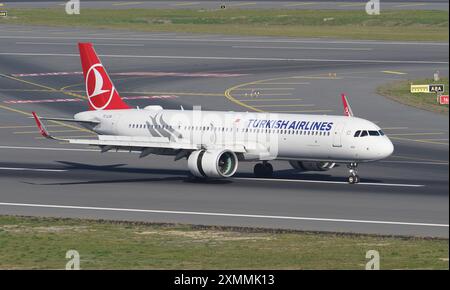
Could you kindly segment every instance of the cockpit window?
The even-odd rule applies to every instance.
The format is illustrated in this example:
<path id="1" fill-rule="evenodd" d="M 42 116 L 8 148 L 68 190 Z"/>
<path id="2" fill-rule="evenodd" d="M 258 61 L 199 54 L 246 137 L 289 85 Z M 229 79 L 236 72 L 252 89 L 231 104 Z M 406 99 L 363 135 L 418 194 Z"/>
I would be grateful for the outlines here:
<path id="1" fill-rule="evenodd" d="M 381 136 L 385 136 L 385 133 L 381 130 L 378 131 Z"/>
<path id="2" fill-rule="evenodd" d="M 369 135 L 372 136 L 380 136 L 379 132 L 377 131 L 369 131 Z"/>
<path id="3" fill-rule="evenodd" d="M 360 137 L 363 137 L 368 136 L 368 132 L 366 131 L 362 131 Z"/>
<path id="4" fill-rule="evenodd" d="M 354 137 L 359 137 L 361 132 L 361 130 L 360 130 L 356 131 L 356 133 L 354 135 Z"/>

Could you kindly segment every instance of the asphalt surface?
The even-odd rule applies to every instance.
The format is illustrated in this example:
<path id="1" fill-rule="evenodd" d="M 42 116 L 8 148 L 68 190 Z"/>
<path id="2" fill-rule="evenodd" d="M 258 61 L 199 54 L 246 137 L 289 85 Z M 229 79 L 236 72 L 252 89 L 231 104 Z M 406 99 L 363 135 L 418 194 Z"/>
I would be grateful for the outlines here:
<path id="1" fill-rule="evenodd" d="M 95 1 L 81 0 L 81 8 L 110 9 L 137 9 L 142 8 L 165 9 L 222 9 L 223 4 L 226 9 L 287 9 L 310 10 L 326 9 L 349 10 L 358 10 L 365 9 L 366 1 L 359 0 L 329 1 L 314 0 L 310 1 L 264 1 L 259 0 L 255 1 L 244 1 L 246 0 L 231 1 L 227 0 L 223 1 L 196 0 L 166 1 L 136 1 L 132 0 L 124 1 Z M 381 0 L 381 10 L 448 10 L 449 6 L 448 0 L 411 0 Z M 38 1 L 8 0 L 2 2 L 11 8 L 47 8 L 64 6 L 67 1 Z"/>
<path id="2" fill-rule="evenodd" d="M 0 214 L 77 217 L 260 227 L 328 231 L 448 237 L 449 203 L 448 164 L 448 116 L 419 110 L 390 101 L 374 93 L 377 86 L 394 80 L 430 77 L 437 70 L 444 76 L 448 76 L 448 43 L 417 43 L 307 39 L 282 39 L 266 37 L 236 37 L 205 35 L 158 34 L 57 28 L 1 26 L 0 35 Z M 202 109 L 332 114 L 342 114 L 339 93 L 347 92 L 356 115 L 377 122 L 394 141 L 396 153 L 386 161 L 360 165 L 361 185 L 346 185 L 347 169 L 343 166 L 327 172 L 299 174 L 291 170 L 287 162 L 273 162 L 276 172 L 274 179 L 254 179 L 251 174 L 253 163 L 241 163 L 236 178 L 218 181 L 196 182 L 186 177 L 188 173 L 185 161 L 173 162 L 171 157 L 150 156 L 140 160 L 135 153 L 99 153 L 95 148 L 77 147 L 42 140 L 27 113 L 34 110 L 45 116 L 71 117 L 75 113 L 86 109 L 83 91 L 84 87 L 76 45 L 77 41 L 93 41 L 119 92 L 134 106 L 157 104 L 169 108 L 190 107 L 201 104 Z M 49 128 L 57 136 L 91 136 L 87 132 L 49 122 Z"/>

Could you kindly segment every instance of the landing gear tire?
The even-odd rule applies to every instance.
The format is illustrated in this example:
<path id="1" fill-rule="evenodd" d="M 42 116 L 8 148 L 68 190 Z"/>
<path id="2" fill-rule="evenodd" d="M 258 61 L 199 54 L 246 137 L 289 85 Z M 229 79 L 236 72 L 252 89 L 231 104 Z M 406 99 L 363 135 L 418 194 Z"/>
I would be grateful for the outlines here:
<path id="1" fill-rule="evenodd" d="M 351 184 L 356 184 L 360 182 L 360 178 L 357 173 L 358 173 L 358 168 L 357 170 L 358 164 L 356 163 L 351 163 L 347 166 L 349 169 L 350 175 L 348 179 L 348 183 Z"/>
<path id="2" fill-rule="evenodd" d="M 350 176 L 349 176 L 348 180 L 349 184 L 355 184 L 359 183 L 360 179 L 361 178 L 357 175 L 352 175 Z"/>
<path id="3" fill-rule="evenodd" d="M 262 163 L 259 163 L 254 166 L 254 175 L 257 177 L 266 177 L 264 178 L 271 177 L 273 174 L 273 167 L 270 163 L 266 162 Z"/>

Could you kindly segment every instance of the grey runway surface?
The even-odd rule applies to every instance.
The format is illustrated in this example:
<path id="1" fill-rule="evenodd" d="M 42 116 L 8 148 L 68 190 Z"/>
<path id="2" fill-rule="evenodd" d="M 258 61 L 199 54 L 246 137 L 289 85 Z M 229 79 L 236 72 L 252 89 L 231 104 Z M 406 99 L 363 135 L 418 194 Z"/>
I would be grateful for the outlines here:
<path id="1" fill-rule="evenodd" d="M 327 231 L 448 237 L 449 202 L 448 167 L 448 115 L 441 115 L 408 107 L 386 99 L 374 93 L 377 85 L 396 80 L 430 77 L 438 69 L 443 76 L 448 76 L 448 43 L 421 43 L 256 37 L 240 37 L 162 33 L 145 33 L 36 27 L 2 26 L 0 33 L 0 197 L 0 214 L 78 217 L 241 226 Z M 169 108 L 200 106 L 204 109 L 329 114 L 342 114 L 339 93 L 347 92 L 356 115 L 377 122 L 395 142 L 396 152 L 392 157 L 382 162 L 360 165 L 361 184 L 353 186 L 346 184 L 347 169 L 343 166 L 329 172 L 300 174 L 291 170 L 286 162 L 273 162 L 276 172 L 274 179 L 256 179 L 251 176 L 253 163 L 241 163 L 237 176 L 229 180 L 196 182 L 186 177 L 188 172 L 185 161 L 173 162 L 171 157 L 151 156 L 140 160 L 135 153 L 99 153 L 95 148 L 75 147 L 43 140 L 38 134 L 33 121 L 27 114 L 34 110 L 45 116 L 71 117 L 75 113 L 86 109 L 83 80 L 76 45 L 77 41 L 93 41 L 119 92 L 134 106 L 157 104 Z M 58 124 L 49 124 L 49 129 L 57 136 L 93 136 L 87 132 Z"/>
<path id="2" fill-rule="evenodd" d="M 364 10 L 367 1 L 355 0 L 331 1 L 314 0 L 310 1 L 260 1 L 262 0 L 250 1 L 245 0 L 231 1 L 227 0 L 223 1 L 196 0 L 166 1 L 136 1 L 132 0 L 124 1 L 97 1 L 81 0 L 81 8 L 110 9 L 137 9 L 141 8 L 162 9 L 221 9 L 222 4 L 229 9 L 286 9 L 309 10 L 329 9 L 336 10 Z M 381 10 L 448 10 L 449 6 L 448 0 L 412 0 L 381 0 Z M 44 8 L 61 7 L 68 1 L 37 1 L 9 0 L 3 1 L 9 8 Z"/>

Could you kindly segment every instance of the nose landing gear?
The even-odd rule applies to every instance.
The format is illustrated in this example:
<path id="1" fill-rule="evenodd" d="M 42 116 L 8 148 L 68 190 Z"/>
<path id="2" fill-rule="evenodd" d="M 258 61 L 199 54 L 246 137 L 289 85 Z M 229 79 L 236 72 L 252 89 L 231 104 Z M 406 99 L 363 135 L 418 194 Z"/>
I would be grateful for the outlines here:
<path id="1" fill-rule="evenodd" d="M 269 162 L 265 161 L 262 162 L 264 163 L 257 163 L 254 167 L 254 175 L 257 177 L 271 177 L 273 174 L 273 167 Z"/>
<path id="2" fill-rule="evenodd" d="M 358 173 L 358 168 L 357 170 L 358 164 L 356 163 L 351 163 L 346 166 L 349 168 L 350 177 L 349 175 L 348 180 L 349 184 L 356 184 L 360 182 L 360 178 L 357 173 Z"/>

